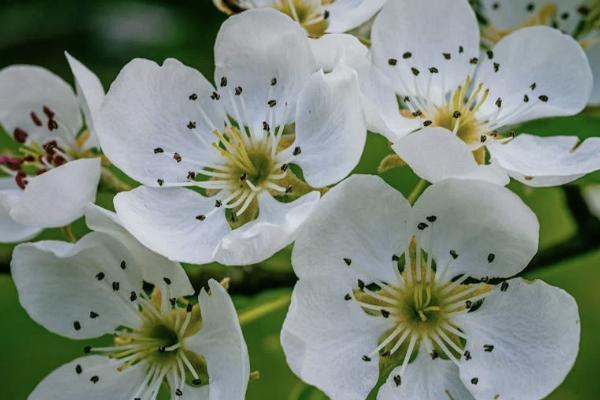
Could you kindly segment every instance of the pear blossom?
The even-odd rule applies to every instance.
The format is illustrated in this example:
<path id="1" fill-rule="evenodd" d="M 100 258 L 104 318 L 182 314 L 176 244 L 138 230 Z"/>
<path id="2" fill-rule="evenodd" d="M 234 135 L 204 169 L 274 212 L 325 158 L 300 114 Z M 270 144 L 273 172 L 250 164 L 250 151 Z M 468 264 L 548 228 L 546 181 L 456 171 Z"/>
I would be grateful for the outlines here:
<path id="1" fill-rule="evenodd" d="M 326 33 L 340 33 L 352 30 L 368 22 L 381 8 L 386 0 L 212 0 L 218 9 L 228 14 L 233 14 L 256 8 L 273 8 L 288 15 L 303 27 L 309 36 L 318 37 Z"/>
<path id="2" fill-rule="evenodd" d="M 592 1 L 580 0 L 519 0 L 508 2 L 503 2 L 495 0 L 482 0 L 480 10 L 482 18 L 482 41 L 489 46 L 492 46 L 509 33 L 519 28 L 528 26 L 545 25 L 559 29 L 563 32 L 576 38 L 585 50 L 593 70 L 595 84 L 589 103 L 593 105 L 600 105 L 600 81 L 600 34 L 597 28 L 592 26 L 590 31 L 584 28 L 589 18 L 593 24 L 593 18 L 598 18 L 597 9 L 594 16 L 594 8 Z"/>
<path id="3" fill-rule="evenodd" d="M 568 293 L 537 280 L 532 282 L 513 277 L 524 268 L 537 251 L 539 226 L 536 217 L 517 196 L 501 186 L 482 181 L 449 179 L 433 185 L 424 192 L 412 208 L 402 195 L 377 177 L 354 175 L 330 190 L 304 226 L 293 250 L 292 263 L 299 280 L 294 289 L 291 305 L 282 330 L 281 341 L 290 367 L 304 381 L 321 389 L 333 400 L 363 400 L 376 388 L 378 400 L 399 399 L 541 399 L 561 383 L 573 365 L 578 351 L 580 329 L 577 305 Z"/>
<path id="4" fill-rule="evenodd" d="M 14 140 L 14 146 L 0 154 L 0 172 L 9 177 L 0 177 L 0 242 L 16 242 L 29 239 L 37 235 L 42 229 L 67 225 L 83 215 L 84 206 L 95 199 L 98 182 L 100 178 L 100 159 L 91 149 L 97 146 L 93 118 L 103 99 L 104 91 L 97 77 L 77 60 L 66 54 L 76 81 L 77 97 L 69 85 L 50 71 L 37 66 L 19 65 L 10 66 L 0 70 L 0 125 Z M 80 134 L 83 126 L 82 112 L 89 130 Z"/>
<path id="5" fill-rule="evenodd" d="M 120 221 L 144 245 L 173 260 L 198 264 L 215 261 L 231 265 L 251 264 L 264 260 L 293 241 L 298 229 L 320 199 L 319 188 L 336 183 L 349 174 L 359 161 L 367 136 L 355 71 L 341 64 L 328 73 L 318 68 L 306 35 L 288 16 L 270 9 L 255 9 L 230 17 L 222 26 L 215 44 L 215 88 L 200 73 L 170 58 L 162 66 L 147 60 L 134 60 L 125 67 L 109 90 L 99 117 L 99 135 L 104 153 L 122 171 L 145 185 L 132 191 L 118 194 L 113 201 Z"/>
<path id="6" fill-rule="evenodd" d="M 87 340 L 109 334 L 114 343 L 99 347 L 85 346 L 85 355 L 60 367 L 46 377 L 30 394 L 29 399 L 85 399 L 145 400 L 156 399 L 162 385 L 167 387 L 171 399 L 243 400 L 249 376 L 249 364 L 247 350 L 232 302 L 224 288 L 214 280 L 209 281 L 207 290 L 202 288 L 196 305 L 182 297 L 192 295 L 194 291 L 182 267 L 146 249 L 123 229 L 113 213 L 90 205 L 86 213 L 89 224 L 97 229 L 76 243 L 45 241 L 18 245 L 14 251 L 11 269 L 21 304 L 34 320 L 52 332 L 72 339 Z M 153 287 L 151 293 L 145 290 L 145 284 Z"/>
<path id="7" fill-rule="evenodd" d="M 401 0 L 387 3 L 374 21 L 372 35 L 373 61 L 386 76 L 395 96 L 386 95 L 382 100 L 389 104 L 379 112 L 383 120 L 398 119 L 398 112 L 404 117 L 405 128 L 386 133 L 396 153 L 422 178 L 434 182 L 450 177 L 485 179 L 500 184 L 507 184 L 509 176 L 529 186 L 552 186 L 564 184 L 600 168 L 600 139 L 595 137 L 581 142 L 575 136 L 538 137 L 524 133 L 516 137 L 510 126 L 538 118 L 576 114 L 586 106 L 592 87 L 592 71 L 583 50 L 573 38 L 549 27 L 539 26 L 520 29 L 501 39 L 492 49 L 480 56 L 480 35 L 476 16 L 467 1 Z M 402 105 L 399 112 L 397 102 Z"/>

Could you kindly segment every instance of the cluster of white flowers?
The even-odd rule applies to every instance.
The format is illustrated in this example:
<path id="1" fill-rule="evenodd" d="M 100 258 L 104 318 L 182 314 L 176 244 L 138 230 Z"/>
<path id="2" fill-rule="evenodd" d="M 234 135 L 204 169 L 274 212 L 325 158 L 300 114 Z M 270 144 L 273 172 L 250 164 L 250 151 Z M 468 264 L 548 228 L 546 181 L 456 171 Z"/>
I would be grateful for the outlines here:
<path id="1" fill-rule="evenodd" d="M 514 125 L 534 119 L 573 115 L 600 101 L 592 80 L 600 65 L 598 31 L 580 29 L 594 12 L 580 1 L 475 2 L 474 8 L 465 0 L 214 0 L 229 15 L 216 37 L 214 82 L 173 58 L 162 64 L 136 58 L 124 67 L 107 92 L 94 74 L 67 53 L 77 90 L 41 67 L 19 65 L 0 69 L 0 124 L 17 144 L 0 159 L 0 242 L 24 242 L 48 228 L 67 226 L 84 215 L 91 232 L 74 242 L 42 241 L 17 245 L 10 267 L 22 306 L 34 320 L 58 335 L 83 341 L 111 334 L 114 342 L 106 347 L 85 347 L 86 355 L 54 371 L 30 394 L 30 400 L 87 399 L 151 400 L 165 387 L 172 399 L 244 400 L 251 366 L 237 314 L 224 284 L 212 280 L 197 294 L 180 263 L 238 265 L 257 264 L 293 243 L 292 264 L 298 280 L 280 338 L 289 366 L 303 381 L 324 391 L 332 400 L 363 400 L 375 392 L 377 399 L 542 399 L 561 383 L 575 362 L 579 346 L 579 316 L 575 300 L 561 289 L 516 277 L 538 251 L 538 219 L 520 198 L 504 187 L 511 178 L 533 187 L 562 185 L 600 169 L 600 137 L 580 141 L 574 136 L 539 137 L 514 131 Z M 362 155 L 368 131 L 386 136 L 393 150 L 385 167 L 407 165 L 430 186 L 410 202 L 377 176 L 351 175 Z M 142 185 L 114 196 L 114 213 L 94 205 L 99 180 L 116 180 L 116 168 Z"/>

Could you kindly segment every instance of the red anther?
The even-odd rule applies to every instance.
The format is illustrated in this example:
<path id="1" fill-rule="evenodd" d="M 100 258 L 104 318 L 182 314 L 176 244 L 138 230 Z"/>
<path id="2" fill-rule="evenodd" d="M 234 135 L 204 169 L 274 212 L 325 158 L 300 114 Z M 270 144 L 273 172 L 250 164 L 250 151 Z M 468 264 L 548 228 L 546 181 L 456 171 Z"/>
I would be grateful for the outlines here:
<path id="1" fill-rule="evenodd" d="M 48 171 L 46 170 L 48 169 L 41 168 L 43 169 L 40 169 L 36 171 L 36 175 L 38 175 L 38 176 Z"/>
<path id="2" fill-rule="evenodd" d="M 48 142 L 43 145 L 43 149 L 45 150 L 48 155 L 53 155 L 58 147 L 57 142 L 54 140 Z"/>
<path id="3" fill-rule="evenodd" d="M 58 128 L 58 125 L 56 121 L 52 119 L 49 119 L 47 124 L 48 130 L 52 131 Z"/>
<path id="4" fill-rule="evenodd" d="M 24 190 L 28 183 L 29 183 L 24 172 L 21 171 L 17 173 L 17 174 L 15 177 L 15 181 L 18 186 L 22 189 Z"/>
<path id="5" fill-rule="evenodd" d="M 11 170 L 16 171 L 20 170 L 20 168 L 23 162 L 23 160 L 15 157 L 12 157 L 0 155 L 0 165 L 4 165 L 5 166 Z"/>
<path id="6" fill-rule="evenodd" d="M 25 143 L 28 137 L 28 133 L 24 130 L 20 128 L 16 128 L 13 133 L 14 138 L 17 142 L 21 143 Z"/>
<path id="7" fill-rule="evenodd" d="M 41 120 L 39 118 L 36 113 L 32 111 L 30 114 L 31 118 L 35 125 L 39 127 L 43 126 L 43 124 Z"/>
<path id="8" fill-rule="evenodd" d="M 53 165 L 57 167 L 62 165 L 66 163 L 66 159 L 63 157 L 59 155 L 55 155 L 52 161 Z"/>
<path id="9" fill-rule="evenodd" d="M 44 105 L 43 107 L 43 111 L 44 113 L 48 118 L 48 119 L 52 120 L 55 114 L 48 106 Z"/>
<path id="10" fill-rule="evenodd" d="M 33 162 L 37 159 L 32 155 L 28 155 L 23 158 L 24 163 L 25 162 Z"/>

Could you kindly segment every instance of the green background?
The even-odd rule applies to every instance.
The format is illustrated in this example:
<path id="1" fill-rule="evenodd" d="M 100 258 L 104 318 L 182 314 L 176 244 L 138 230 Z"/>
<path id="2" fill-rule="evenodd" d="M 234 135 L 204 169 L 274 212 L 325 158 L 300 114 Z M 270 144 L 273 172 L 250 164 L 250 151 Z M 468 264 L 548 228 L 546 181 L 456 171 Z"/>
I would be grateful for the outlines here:
<path id="1" fill-rule="evenodd" d="M 148 1 L 144 2 L 118 1 L 0 1 L 0 66 L 20 63 L 42 65 L 73 82 L 62 52 L 68 51 L 97 73 L 106 87 L 124 65 L 133 57 L 144 57 L 159 61 L 172 56 L 198 69 L 210 79 L 213 71 L 213 43 L 224 16 L 216 11 L 209 0 Z M 10 277 L 5 273 L 0 276 L 0 399 L 24 400 L 38 382 L 53 369 L 81 354 L 84 343 L 71 341 L 52 334 L 33 322 L 19 305 L 15 289 Z M 579 303 L 582 325 L 581 349 L 576 365 L 566 380 L 549 399 L 600 399 L 600 384 L 597 369 L 600 359 L 600 348 L 597 343 L 600 332 L 600 248 L 589 253 L 528 274 L 528 278 L 540 278 L 571 293 Z M 260 371 L 262 379 L 250 382 L 247 400 L 266 399 L 313 400 L 325 398 L 317 392 L 303 385 L 286 366 L 279 342 L 279 330 L 286 312 L 282 310 L 243 327 L 250 353 L 252 369 Z M 514 183 L 510 186 L 536 211 L 541 223 L 541 249 L 547 249 L 566 239 L 575 232 L 576 227 L 566 207 L 562 189 L 530 189 Z M 600 120 L 585 115 L 572 118 L 553 119 L 531 123 L 521 130 L 537 134 L 574 134 L 585 137 L 600 133 Z M 387 142 L 379 136 L 370 135 L 366 151 L 356 172 L 375 173 L 379 161 L 390 151 Z M 410 171 L 403 169 L 382 174 L 386 181 L 407 195 L 418 180 Z M 234 300 L 239 309 L 259 305 L 289 289 L 282 289 L 251 297 L 236 296 Z M 289 268 L 289 253 L 281 252 L 270 268 Z M 0 259 L 6 264 L 10 256 L 11 246 L 0 246 Z M 110 208 L 110 194 L 99 194 L 99 203 Z M 42 238 L 61 238 L 60 231 L 52 230 L 43 234 Z M 598 173 L 577 183 L 600 182 Z M 76 223 L 76 232 L 82 233 L 83 222 Z M 7 142 L 3 138 L 0 147 Z"/>

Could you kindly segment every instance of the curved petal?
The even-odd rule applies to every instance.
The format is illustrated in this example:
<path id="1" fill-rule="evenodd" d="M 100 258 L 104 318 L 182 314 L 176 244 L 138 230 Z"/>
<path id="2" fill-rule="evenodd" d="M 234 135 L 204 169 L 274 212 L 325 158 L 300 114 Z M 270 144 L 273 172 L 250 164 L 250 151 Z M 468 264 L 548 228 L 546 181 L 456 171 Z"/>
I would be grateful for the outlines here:
<path id="1" fill-rule="evenodd" d="M 64 80 L 48 70 L 37 66 L 23 65 L 13 65 L 0 70 L 0 123 L 11 136 L 17 128 L 27 133 L 27 139 L 34 139 L 39 143 L 45 143 L 51 140 L 58 139 L 64 144 L 71 146 L 82 125 L 81 112 L 75 95 L 72 89 Z M 48 121 L 50 117 L 58 124 L 58 128 L 50 130 Z"/>
<path id="2" fill-rule="evenodd" d="M 592 137 L 580 143 L 577 137 L 571 136 L 539 137 L 526 134 L 522 134 L 506 144 L 494 144 L 488 147 L 493 158 L 493 161 L 506 170 L 511 177 L 529 186 L 538 187 L 561 185 L 570 182 L 596 170 L 600 169 L 600 138 Z"/>
<path id="3" fill-rule="evenodd" d="M 300 153 L 294 156 L 291 161 L 302 168 L 304 178 L 312 187 L 321 187 L 335 183 L 347 176 L 356 166 L 360 160 L 366 140 L 366 125 L 361 108 L 359 87 L 355 72 L 343 65 L 339 65 L 330 73 L 317 72 L 313 75 L 299 97 L 296 118 L 296 140 L 290 148 L 299 149 Z"/>
<path id="4" fill-rule="evenodd" d="M 222 286 L 216 281 L 211 279 L 208 284 L 210 291 L 202 289 L 198 300 L 200 305 L 203 325 L 200 331 L 194 336 L 187 339 L 188 348 L 204 357 L 207 364 L 209 379 L 210 400 L 244 400 L 249 377 L 250 369 L 248 351 L 239 323 L 236 311 L 230 297 Z"/>
<path id="5" fill-rule="evenodd" d="M 187 182 L 189 172 L 221 161 L 221 156 L 211 145 L 215 138 L 212 132 L 224 126 L 225 114 L 222 106 L 213 94 L 215 89 L 199 72 L 173 59 L 168 59 L 161 66 L 149 60 L 135 59 L 125 66 L 109 90 L 98 118 L 98 134 L 103 151 L 110 160 L 131 177 L 149 186 L 160 186 L 159 179 L 166 183 Z"/>
<path id="6" fill-rule="evenodd" d="M 142 290 L 143 282 L 139 266 L 132 258 L 127 249 L 117 241 L 104 234 L 91 232 L 75 244 L 52 241 L 22 244 L 15 248 L 11 264 L 11 271 L 19 296 L 20 303 L 34 320 L 49 330 L 60 335 L 76 339 L 87 339 L 111 333 L 119 326 L 137 327 L 141 321 L 137 310 L 131 303 L 129 297 L 132 292 L 138 293 Z"/>
<path id="7" fill-rule="evenodd" d="M 30 240 L 40 233 L 43 229 L 20 224 L 14 221 L 10 215 L 10 211 L 11 205 L 19 202 L 22 196 L 22 190 L 16 184 L 13 178 L 0 178 L 0 243 L 13 243 Z"/>
<path id="8" fill-rule="evenodd" d="M 333 71 L 336 66 L 341 63 L 353 68 L 363 64 L 369 64 L 369 49 L 359 41 L 356 37 L 349 34 L 328 34 L 316 39 L 309 39 L 309 43 L 317 64 L 317 68 L 327 72 Z"/>
<path id="9" fill-rule="evenodd" d="M 466 350 L 470 351 L 471 359 L 460 361 L 460 374 L 463 381 L 476 398 L 489 398 L 535 400 L 545 398 L 562 382 L 574 364 L 578 352 L 580 335 L 580 324 L 577 304 L 571 296 L 561 289 L 550 286 L 540 281 L 528 282 L 521 279 L 507 281 L 509 285 L 504 291 L 497 287 L 476 312 L 463 314 L 456 319 L 467 338 Z M 494 346 L 491 352 L 488 345 Z"/>
<path id="10" fill-rule="evenodd" d="M 297 282 L 292 297 L 292 301 L 281 334 L 281 341 L 290 369 L 304 381 L 321 389 L 333 400 L 364 400 L 377 382 L 379 370 L 377 354 L 368 362 L 363 360 L 363 356 L 370 353 L 377 348 L 379 339 L 392 325 L 387 319 L 367 315 L 356 302 L 345 300 L 343 295 L 336 295 L 320 277 L 311 277 Z"/>
<path id="11" fill-rule="evenodd" d="M 259 196 L 259 215 L 257 219 L 242 226 L 232 231 L 223 238 L 216 249 L 215 258 L 217 262 L 227 265 L 246 265 L 258 263 L 268 258 L 294 241 L 299 229 L 317 205 L 320 197 L 319 192 L 312 192 L 290 203 L 282 203 L 275 199 L 267 192 L 262 192 Z"/>
<path id="12" fill-rule="evenodd" d="M 544 117 L 572 115 L 577 113 L 585 107 L 590 97 L 593 84 L 592 72 L 587 58 L 580 45 L 571 37 L 549 27 L 538 26 L 518 30 L 501 40 L 493 49 L 492 59 L 488 56 L 479 68 L 477 78 L 490 92 L 487 100 L 478 112 L 480 119 L 490 119 L 492 124 L 499 127 Z M 502 107 L 498 110 L 498 99 Z"/>
<path id="13" fill-rule="evenodd" d="M 507 175 L 502 169 L 492 165 L 478 165 L 471 151 L 463 141 L 444 128 L 426 128 L 421 131 L 409 135 L 397 141 L 391 148 L 404 160 L 418 176 L 430 182 L 435 183 L 448 178 L 476 179 L 486 181 L 500 185 L 506 185 L 510 181 Z"/>
<path id="14" fill-rule="evenodd" d="M 386 0 L 336 0 L 326 8 L 329 12 L 327 33 L 338 33 L 345 32 L 357 27 L 366 22 L 376 14 L 383 6 Z"/>
<path id="15" fill-rule="evenodd" d="M 311 74 L 317 69 L 305 31 L 287 15 L 268 8 L 260 8 L 250 10 L 228 18 L 221 27 L 215 43 L 215 82 L 222 84 L 219 90 L 229 113 L 237 119 L 242 118 L 252 129 L 261 126 L 263 121 L 274 121 L 269 125 L 274 126 L 291 122 L 298 94 Z M 241 88 L 239 96 L 235 96 L 236 88 Z M 268 104 L 272 99 L 276 102 L 272 108 Z M 268 117 L 273 113 L 273 119 Z"/>
<path id="16" fill-rule="evenodd" d="M 169 298 L 186 296 L 194 294 L 194 290 L 184 270 L 181 265 L 155 253 L 144 246 L 133 237 L 121 224 L 116 214 L 93 204 L 89 204 L 86 208 L 85 215 L 87 225 L 94 231 L 108 234 L 122 243 L 129 251 L 137 264 L 141 266 L 141 270 L 144 281 L 160 286 L 165 286 L 165 277 L 169 279 L 168 290 L 171 296 L 163 296 L 164 302 L 168 302 Z M 165 287 L 162 293 L 167 293 Z"/>
<path id="17" fill-rule="evenodd" d="M 95 201 L 101 170 L 100 158 L 93 159 L 81 159 L 69 162 L 34 178 L 30 179 L 19 202 L 13 203 L 10 212 L 11 217 L 17 222 L 31 226 L 43 227 L 45 228 L 66 226 L 83 215 L 85 206 L 89 203 Z"/>
<path id="18" fill-rule="evenodd" d="M 479 57 L 479 28 L 474 12 L 466 0 L 398 0 L 387 2 L 376 18 L 372 31 L 372 49 L 375 63 L 389 76 L 396 93 L 404 95 L 426 97 L 437 104 L 443 101 L 446 94 L 464 82 L 468 75 L 472 73 L 475 66 L 469 62 L 474 57 Z M 429 72 L 431 68 L 436 68 L 438 73 Z"/>
<path id="19" fill-rule="evenodd" d="M 597 106 L 600 105 L 600 44 L 595 43 L 591 47 L 584 49 L 591 65 L 594 79 L 594 86 L 590 100 L 588 104 Z M 600 41 L 600 33 L 591 40 Z"/>
<path id="20" fill-rule="evenodd" d="M 129 192 L 120 192 L 114 199 L 115 208 L 122 225 L 146 247 L 172 260 L 196 264 L 202 264 L 214 261 L 213 254 L 219 242 L 230 230 L 224 211 L 215 207 L 215 200 L 203 196 L 190 190 L 181 188 L 156 189 L 141 186 Z"/>
<path id="21" fill-rule="evenodd" d="M 432 359 L 428 353 L 422 348 L 413 362 L 408 365 L 403 376 L 400 376 L 401 366 L 394 369 L 380 389 L 377 396 L 377 400 L 410 400 L 414 399 L 425 400 L 454 399 L 467 400 L 474 400 L 474 398 L 465 387 L 459 377 L 459 371 L 453 362 L 440 358 Z"/>
<path id="22" fill-rule="evenodd" d="M 300 279 L 316 277 L 336 280 L 336 285 L 331 285 L 330 291 L 343 297 L 347 292 L 356 286 L 357 278 L 370 283 L 375 279 L 387 282 L 396 280 L 393 257 L 402 253 L 410 241 L 407 223 L 410 211 L 410 206 L 400 193 L 388 185 L 379 177 L 362 175 L 353 175 L 329 191 L 321 200 L 318 206 L 302 229 L 297 239 L 292 255 L 292 263 L 296 274 Z"/>
<path id="23" fill-rule="evenodd" d="M 91 136 L 85 143 L 86 148 L 98 147 L 98 140 L 94 122 L 100 110 L 105 94 L 102 84 L 96 75 L 90 70 L 67 52 L 64 52 L 75 79 L 79 103 L 85 117 L 86 124 Z"/>
<path id="24" fill-rule="evenodd" d="M 503 187 L 481 181 L 448 179 L 429 187 L 420 197 L 413 208 L 413 219 L 411 223 L 420 244 L 431 252 L 439 268 L 446 267 L 449 279 L 462 273 L 478 279 L 485 277 L 510 277 L 520 272 L 532 259 L 538 248 L 539 224 L 535 215 L 518 196 Z M 416 229 L 421 222 L 426 225 L 424 229 Z"/>

